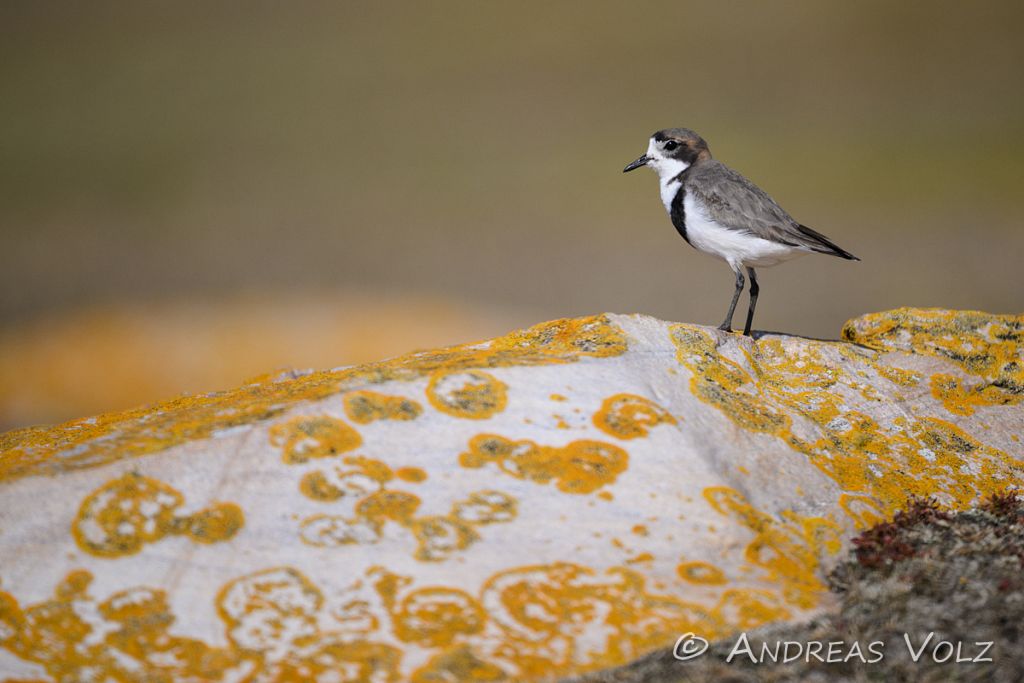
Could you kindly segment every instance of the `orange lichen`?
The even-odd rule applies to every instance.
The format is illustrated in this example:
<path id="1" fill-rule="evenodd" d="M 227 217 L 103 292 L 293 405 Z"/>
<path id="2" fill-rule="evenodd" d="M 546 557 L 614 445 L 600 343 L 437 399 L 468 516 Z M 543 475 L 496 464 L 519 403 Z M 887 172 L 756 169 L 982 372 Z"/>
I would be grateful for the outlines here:
<path id="1" fill-rule="evenodd" d="M 398 478 L 411 483 L 419 483 L 425 481 L 428 477 L 427 473 L 422 469 L 417 467 L 403 467 L 395 470 L 395 476 Z"/>
<path id="2" fill-rule="evenodd" d="M 346 415 L 353 421 L 360 424 L 367 424 L 379 420 L 391 420 L 408 421 L 417 418 L 422 412 L 422 406 L 416 401 L 400 396 L 392 396 L 366 390 L 360 390 L 347 393 L 343 400 Z"/>
<path id="3" fill-rule="evenodd" d="M 394 470 L 386 463 L 378 459 L 352 455 L 341 458 L 345 466 L 307 472 L 299 482 L 299 492 L 313 500 L 330 503 L 347 498 L 355 499 L 351 514 L 319 514 L 308 516 L 301 522 L 299 538 L 302 542 L 316 547 L 329 547 L 356 544 L 372 544 L 378 542 L 387 523 L 395 523 L 411 532 L 418 542 L 415 558 L 425 561 L 437 561 L 445 559 L 454 552 L 465 549 L 480 538 L 474 526 L 513 520 L 516 515 L 516 500 L 501 492 L 486 490 L 471 493 L 467 499 L 455 502 L 447 516 L 417 516 L 422 501 L 414 494 L 389 487 L 397 480 L 414 484 L 427 480 L 427 473 L 419 467 L 405 467 Z M 286 456 L 294 450 L 294 445 L 288 439 L 277 439 L 286 454 L 285 462 L 300 463 L 304 460 Z M 337 432 L 337 425 L 332 425 L 328 431 Z"/>
<path id="4" fill-rule="evenodd" d="M 273 445 L 282 447 L 282 460 L 287 464 L 303 463 L 311 459 L 332 457 L 354 449 L 361 445 L 362 439 L 358 432 L 343 421 L 329 416 L 298 416 L 284 423 L 275 425 L 270 429 L 269 436 Z"/>
<path id="5" fill-rule="evenodd" d="M 845 512 L 854 522 L 856 529 L 867 529 L 885 520 L 885 514 L 879 507 L 878 503 L 872 498 L 867 496 L 861 496 L 844 493 L 839 497 L 839 504 Z"/>
<path id="6" fill-rule="evenodd" d="M 321 680 L 330 674 L 343 683 L 367 681 L 437 683 L 452 681 L 522 681 L 555 678 L 623 663 L 691 631 L 711 640 L 742 628 L 753 628 L 791 614 L 771 592 L 748 589 L 729 589 L 708 607 L 651 591 L 642 575 L 621 565 L 602 572 L 570 562 L 511 567 L 492 576 L 477 590 L 445 585 L 413 586 L 413 579 L 373 566 L 347 590 L 325 593 L 310 577 L 290 566 L 271 567 L 235 578 L 222 586 L 214 599 L 226 647 L 216 647 L 171 633 L 175 619 L 164 591 L 146 587 L 129 588 L 99 603 L 87 592 L 93 576 L 87 571 L 72 572 L 57 588 L 53 599 L 23 608 L 11 594 L 0 591 L 0 645 L 18 658 L 38 664 L 58 680 L 233 680 L 243 671 L 246 680 L 287 681 Z M 402 650 L 386 642 L 394 639 L 426 650 L 426 663 L 404 676 Z M 379 609 L 373 611 L 367 600 L 343 596 L 365 583 Z"/>
<path id="7" fill-rule="evenodd" d="M 473 526 L 451 515 L 446 516 L 426 516 L 412 519 L 408 525 L 418 542 L 414 557 L 422 561 L 441 561 L 446 559 L 453 553 L 466 548 L 480 538 Z"/>
<path id="8" fill-rule="evenodd" d="M 342 460 L 345 466 L 307 472 L 300 481 L 299 491 L 311 499 L 326 502 L 334 501 L 346 496 L 360 497 L 381 489 L 398 475 L 387 464 L 382 461 L 361 456 L 345 456 Z M 419 468 L 402 468 L 405 474 L 404 480 L 414 482 L 421 481 L 426 478 L 425 472 L 421 478 L 414 472 Z"/>
<path id="9" fill-rule="evenodd" d="M 72 534 L 79 547 L 91 554 L 102 557 L 115 557 L 129 555 L 139 552 L 144 544 L 156 542 L 168 535 L 183 534 L 199 543 L 215 543 L 232 538 L 244 524 L 244 515 L 237 505 L 230 503 L 219 503 L 191 515 L 181 515 L 176 511 L 184 504 L 184 497 L 177 491 L 163 482 L 134 473 L 128 473 L 109 482 L 85 498 L 72 524 Z"/>
<path id="10" fill-rule="evenodd" d="M 715 407 L 742 428 L 781 439 L 835 481 L 847 493 L 872 499 L 883 516 L 890 515 L 911 495 L 940 497 L 947 504 L 963 507 L 980 497 L 1024 480 L 1024 468 L 1009 454 L 985 445 L 956 426 L 938 418 L 907 413 L 885 424 L 848 406 L 847 396 L 859 396 L 872 401 L 880 399 L 849 365 L 869 374 L 877 364 L 877 351 L 857 351 L 845 344 L 816 342 L 787 350 L 777 338 L 752 341 L 743 346 L 744 365 L 721 354 L 715 336 L 699 328 L 676 324 L 670 328 L 678 359 L 694 373 L 690 385 L 694 395 Z M 826 350 L 839 354 L 844 363 L 827 363 L 822 355 Z M 805 427 L 794 428 L 795 419 L 812 426 L 818 434 L 808 437 Z M 858 514 L 850 514 L 855 523 L 862 522 Z"/>
<path id="11" fill-rule="evenodd" d="M 476 492 L 470 495 L 467 500 L 455 504 L 452 509 L 452 515 L 459 520 L 468 524 L 479 524 L 479 525 L 510 521 L 514 519 L 517 513 L 517 504 L 515 499 L 499 491 L 486 490 Z"/>
<path id="12" fill-rule="evenodd" d="M 841 527 L 833 519 L 820 517 L 803 517 L 791 512 L 784 512 L 781 521 L 755 509 L 741 493 L 727 487 L 708 487 L 703 492 L 704 497 L 717 512 L 730 517 L 754 533 L 756 537 L 746 546 L 745 557 L 749 563 L 764 570 L 771 581 L 779 586 L 781 594 L 786 602 L 803 609 L 811 608 L 817 605 L 821 595 L 828 592 L 817 572 L 823 558 L 839 551 Z"/>
<path id="13" fill-rule="evenodd" d="M 726 578 L 721 569 L 714 565 L 706 562 L 699 561 L 683 562 L 677 566 L 677 572 L 681 578 L 689 582 L 703 584 L 718 585 L 726 583 Z"/>
<path id="14" fill-rule="evenodd" d="M 211 647 L 198 640 L 171 635 L 169 630 L 174 621 L 163 590 L 140 588 L 118 592 L 99 605 L 87 592 L 93 577 L 88 571 L 73 571 L 57 586 L 52 599 L 22 609 L 12 595 L 0 591 L 0 645 L 19 658 L 42 666 L 53 679 L 64 681 L 105 680 L 216 680 L 245 660 L 247 653 Z M 101 639 L 87 637 L 98 630 L 107 634 Z M 97 617 L 103 620 L 100 625 L 93 622 Z"/>
<path id="15" fill-rule="evenodd" d="M 263 679 L 276 681 L 320 680 L 323 676 L 345 671 L 347 676 L 340 680 L 352 682 L 376 680 L 397 682 L 401 653 L 396 647 L 366 639 L 371 630 L 365 627 L 354 629 L 352 633 L 324 631 L 320 625 L 321 615 L 324 611 L 324 596 L 317 586 L 300 572 L 290 567 L 266 569 L 225 584 L 218 595 L 217 608 L 233 651 L 255 657 Z"/>
<path id="16" fill-rule="evenodd" d="M 766 624 L 791 618 L 793 612 L 785 606 L 776 595 L 767 590 L 745 589 L 731 589 L 724 592 L 714 613 L 722 622 L 732 625 L 733 632 L 737 631 L 753 629 Z"/>
<path id="17" fill-rule="evenodd" d="M 966 416 L 973 415 L 977 408 L 986 406 L 1015 404 L 1021 401 L 1019 397 L 1009 394 L 1002 388 L 993 384 L 983 383 L 971 386 L 965 386 L 958 378 L 948 375 L 939 373 L 932 376 L 930 386 L 933 397 L 942 402 L 945 408 L 952 414 Z"/>
<path id="18" fill-rule="evenodd" d="M 464 591 L 456 588 L 421 588 L 406 596 L 392 613 L 395 626 L 395 635 L 404 642 L 416 643 L 430 648 L 447 647 L 459 636 L 476 634 L 482 630 L 486 621 L 486 615 L 482 607 L 474 598 Z"/>
<path id="19" fill-rule="evenodd" d="M 440 561 L 480 540 L 476 527 L 489 524 L 512 521 L 517 515 L 517 501 L 501 491 L 488 490 L 473 492 L 464 500 L 454 502 L 448 515 L 417 516 L 421 503 L 419 497 L 406 492 L 382 488 L 356 501 L 352 516 L 320 514 L 307 517 L 301 524 L 300 540 L 309 545 L 327 547 L 354 544 L 372 544 L 379 541 L 385 525 L 390 522 L 407 529 L 417 540 L 416 559 L 424 561 Z"/>
<path id="20" fill-rule="evenodd" d="M 34 427 L 10 431 L 0 436 L 0 481 L 92 467 L 126 458 L 153 453 L 195 439 L 204 438 L 223 430 L 270 419 L 298 402 L 319 399 L 333 394 L 391 380 L 411 380 L 439 371 L 448 372 L 484 368 L 562 364 L 588 357 L 597 358 L 619 356 L 627 350 L 627 336 L 605 316 L 551 321 L 486 342 L 406 355 L 386 361 L 337 370 L 301 374 L 289 373 L 255 382 L 230 391 L 182 397 L 151 406 L 74 421 L 51 427 Z"/>
<path id="21" fill-rule="evenodd" d="M 912 387 L 918 385 L 922 381 L 923 377 L 920 373 L 889 365 L 882 363 L 877 363 L 875 369 L 879 375 L 893 383 L 903 387 Z"/>
<path id="22" fill-rule="evenodd" d="M 481 603 L 487 607 L 491 621 L 505 630 L 505 637 L 501 655 L 515 663 L 520 675 L 519 680 L 615 665 L 673 640 L 681 633 L 696 632 L 711 638 L 729 631 L 718 615 L 729 607 L 724 602 L 711 609 L 670 596 L 653 594 L 647 590 L 644 578 L 632 570 L 617 566 L 603 575 L 569 562 L 511 569 L 500 573 L 486 582 L 481 592 Z M 580 650 L 576 638 L 586 633 L 601 636 L 587 651 Z"/>
<path id="23" fill-rule="evenodd" d="M 653 554 L 646 552 L 642 552 L 626 560 L 626 564 L 638 564 L 651 562 L 655 559 Z"/>
<path id="24" fill-rule="evenodd" d="M 357 516 L 376 525 L 383 525 L 386 521 L 391 521 L 406 525 L 411 523 L 417 510 L 421 504 L 419 497 L 406 492 L 398 491 L 381 490 L 367 496 L 356 503 L 355 512 Z"/>
<path id="25" fill-rule="evenodd" d="M 505 409 L 507 402 L 507 386 L 491 374 L 475 370 L 451 372 L 440 371 L 433 374 L 427 388 L 427 395 L 430 402 L 435 408 L 454 417 L 483 420 L 489 418 Z"/>
<path id="26" fill-rule="evenodd" d="M 1024 401 L 1024 315 L 998 315 L 974 311 L 953 311 L 938 309 L 902 309 L 866 315 L 850 321 L 843 328 L 843 339 L 874 349 L 886 351 L 905 351 L 944 358 L 959 366 L 963 371 L 978 378 L 979 382 L 969 388 L 962 387 L 959 381 L 951 377 L 933 378 L 933 391 L 953 414 L 970 415 L 977 406 L 1002 405 L 1018 405 Z"/>
<path id="27" fill-rule="evenodd" d="M 318 470 L 307 473 L 301 480 L 299 486 L 300 492 L 307 497 L 313 500 L 328 502 L 336 500 L 345 495 L 345 490 L 331 482 L 325 472 Z"/>
<path id="28" fill-rule="evenodd" d="M 244 515 L 242 510 L 238 505 L 231 503 L 216 503 L 211 507 L 188 516 L 185 522 L 185 532 L 192 541 L 200 543 L 214 543 L 229 539 L 235 535 L 244 523 Z"/>
<path id="29" fill-rule="evenodd" d="M 628 467 L 628 453 L 621 448 L 604 442 L 585 440 L 574 441 L 563 447 L 542 446 L 528 440 L 514 441 L 494 434 L 480 434 L 471 439 L 468 451 L 460 454 L 459 461 L 463 467 L 478 468 L 494 462 L 502 472 L 518 478 L 545 484 L 553 480 L 560 491 L 576 494 L 590 493 L 612 483 Z"/>
<path id="30" fill-rule="evenodd" d="M 617 394 L 605 399 L 600 409 L 593 415 L 593 422 L 600 429 L 611 436 L 623 439 L 633 439 L 647 436 L 652 428 L 660 424 L 677 424 L 677 420 L 663 408 L 656 403 L 644 397 L 630 394 Z"/>

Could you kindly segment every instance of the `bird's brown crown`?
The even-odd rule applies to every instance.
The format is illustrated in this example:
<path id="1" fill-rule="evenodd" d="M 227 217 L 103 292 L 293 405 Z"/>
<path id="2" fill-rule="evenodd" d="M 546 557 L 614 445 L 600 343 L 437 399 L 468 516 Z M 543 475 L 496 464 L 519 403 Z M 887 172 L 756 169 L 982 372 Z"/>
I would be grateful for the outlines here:
<path id="1" fill-rule="evenodd" d="M 670 128 L 658 131 L 652 135 L 653 139 L 660 143 L 676 142 L 675 147 L 663 143 L 661 147 L 663 155 L 691 164 L 699 160 L 706 160 L 711 158 L 710 150 L 705 140 L 694 131 L 684 128 Z"/>

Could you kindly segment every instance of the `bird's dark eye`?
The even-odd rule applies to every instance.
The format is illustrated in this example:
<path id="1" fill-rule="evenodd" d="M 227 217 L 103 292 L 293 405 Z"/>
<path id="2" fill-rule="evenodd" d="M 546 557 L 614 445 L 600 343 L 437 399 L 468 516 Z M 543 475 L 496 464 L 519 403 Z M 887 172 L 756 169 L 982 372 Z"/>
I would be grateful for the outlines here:
<path id="1" fill-rule="evenodd" d="M 670 140 L 665 143 L 664 148 L 667 151 L 674 151 L 679 145 L 678 141 Z"/>

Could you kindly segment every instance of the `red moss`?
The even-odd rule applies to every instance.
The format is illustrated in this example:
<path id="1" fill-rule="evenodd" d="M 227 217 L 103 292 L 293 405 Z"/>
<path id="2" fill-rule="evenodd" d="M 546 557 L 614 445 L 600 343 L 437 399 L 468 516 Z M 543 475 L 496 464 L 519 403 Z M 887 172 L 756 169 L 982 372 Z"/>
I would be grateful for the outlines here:
<path id="1" fill-rule="evenodd" d="M 951 518 L 950 514 L 940 508 L 937 502 L 932 499 L 912 497 L 907 500 L 906 509 L 897 512 L 891 522 L 883 522 L 863 532 L 852 540 L 858 562 L 864 567 L 876 567 L 901 561 L 915 556 L 917 552 L 914 546 L 905 539 L 906 530 L 924 524 L 932 524 L 939 520 L 946 521 Z"/>

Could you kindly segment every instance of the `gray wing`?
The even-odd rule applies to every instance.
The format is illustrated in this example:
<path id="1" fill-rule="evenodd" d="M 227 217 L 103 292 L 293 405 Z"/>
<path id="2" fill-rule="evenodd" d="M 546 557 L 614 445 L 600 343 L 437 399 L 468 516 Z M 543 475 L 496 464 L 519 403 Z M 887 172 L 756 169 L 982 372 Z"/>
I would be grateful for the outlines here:
<path id="1" fill-rule="evenodd" d="M 797 222 L 766 193 L 739 173 L 715 160 L 694 168 L 696 172 L 687 185 L 687 192 L 692 194 L 705 206 L 710 218 L 723 227 L 749 233 L 770 241 L 853 260 L 859 260 L 823 235 Z"/>

